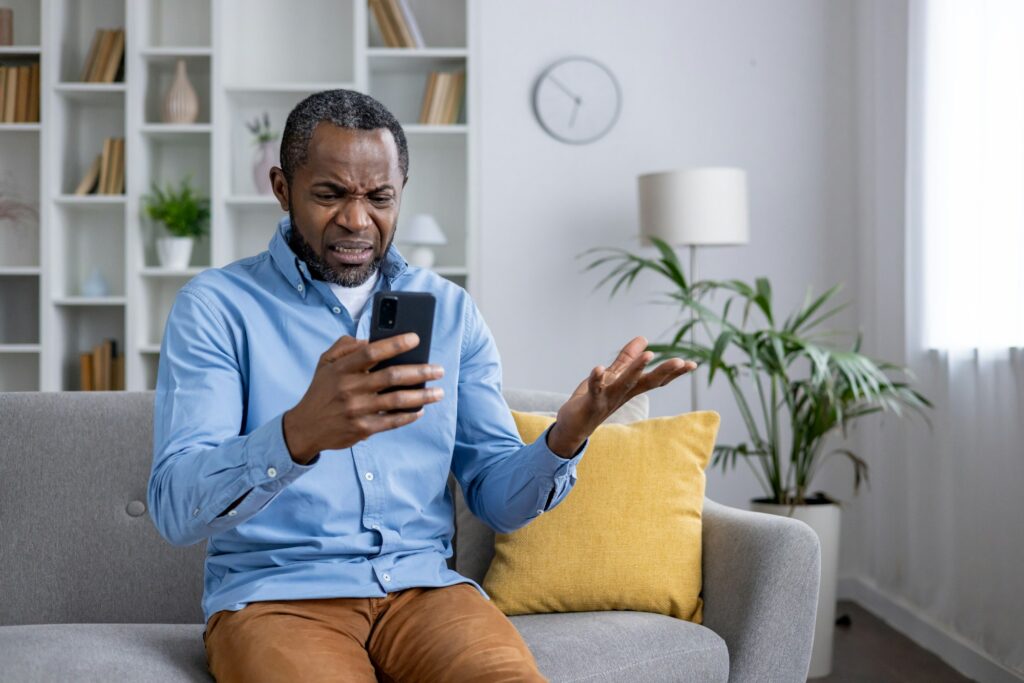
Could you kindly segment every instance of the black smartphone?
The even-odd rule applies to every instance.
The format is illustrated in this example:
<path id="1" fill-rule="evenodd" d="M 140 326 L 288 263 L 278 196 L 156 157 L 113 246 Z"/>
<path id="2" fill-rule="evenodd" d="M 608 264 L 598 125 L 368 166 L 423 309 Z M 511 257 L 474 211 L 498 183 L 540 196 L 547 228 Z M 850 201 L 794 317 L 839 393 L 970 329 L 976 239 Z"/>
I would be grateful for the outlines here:
<path id="1" fill-rule="evenodd" d="M 436 300 L 432 294 L 424 292 L 390 291 L 374 294 L 370 334 L 371 342 L 414 331 L 419 336 L 419 345 L 392 358 L 382 361 L 371 368 L 371 372 L 394 365 L 405 364 L 428 364 Z M 380 393 L 385 393 L 398 390 L 421 389 L 425 387 L 425 382 L 414 385 L 402 385 L 385 389 Z M 390 412 L 417 412 L 417 408 L 403 408 Z"/>

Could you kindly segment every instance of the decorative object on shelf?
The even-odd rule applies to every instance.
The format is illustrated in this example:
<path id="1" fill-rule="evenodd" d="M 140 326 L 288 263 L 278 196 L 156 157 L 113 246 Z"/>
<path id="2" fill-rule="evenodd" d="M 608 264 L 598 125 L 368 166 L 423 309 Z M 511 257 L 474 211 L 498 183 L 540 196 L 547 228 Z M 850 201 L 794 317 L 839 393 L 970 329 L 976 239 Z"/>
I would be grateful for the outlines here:
<path id="1" fill-rule="evenodd" d="M 645 174 L 638 176 L 638 196 L 640 232 L 645 244 L 649 246 L 651 237 L 659 238 L 672 246 L 689 246 L 690 266 L 689 276 L 691 280 L 697 279 L 697 247 L 715 245 L 741 245 L 749 242 L 749 219 L 746 172 L 737 168 L 698 168 L 684 170 Z M 698 410 L 698 373 L 691 373 L 689 380 L 691 391 L 691 410 Z M 696 329 L 691 327 L 691 337 Z"/>
<path id="2" fill-rule="evenodd" d="M 428 77 L 423 99 L 418 123 L 423 124 L 448 125 L 457 123 L 460 114 L 466 78 L 466 70 L 460 70 L 453 72 L 440 72 L 432 71 Z"/>
<path id="3" fill-rule="evenodd" d="M 0 123 L 18 123 L 39 122 L 40 82 L 40 66 L 38 61 L 28 64 L 0 66 Z"/>
<path id="4" fill-rule="evenodd" d="M 191 176 L 182 180 L 177 190 L 169 184 L 165 190 L 161 190 L 155 181 L 152 186 L 152 194 L 143 197 L 144 208 L 150 218 L 163 224 L 170 236 L 163 236 L 157 239 L 157 254 L 162 267 L 181 270 L 188 267 L 195 238 L 203 236 L 206 232 L 210 217 L 210 199 L 198 195 L 190 185 Z"/>
<path id="5" fill-rule="evenodd" d="M 0 46 L 9 46 L 13 45 L 13 8 L 0 7 Z"/>
<path id="6" fill-rule="evenodd" d="M 0 224 L 7 222 L 16 227 L 38 221 L 39 214 L 36 205 L 22 201 L 18 197 L 15 190 L 14 175 L 13 171 L 7 170 L 0 177 Z"/>
<path id="7" fill-rule="evenodd" d="M 772 289 L 767 278 L 758 278 L 751 284 L 738 280 L 715 281 L 687 279 L 671 244 L 652 236 L 661 258 L 651 260 L 622 249 L 596 249 L 606 254 L 591 262 L 587 270 L 606 264 L 614 265 L 598 286 L 612 282 L 612 294 L 622 287 L 628 288 L 640 272 L 650 270 L 668 279 L 673 287 L 668 301 L 686 314 L 670 343 L 649 345 L 655 355 L 652 364 L 671 358 L 693 359 L 707 367 L 709 386 L 717 375 L 728 383 L 750 439 L 734 445 L 716 444 L 712 464 L 727 470 L 741 461 L 748 464 L 767 495 L 751 502 L 755 510 L 799 518 L 812 526 L 821 542 L 821 585 L 809 678 L 827 675 L 831 669 L 840 522 L 838 502 L 823 493 L 808 495 L 810 485 L 822 462 L 835 454 L 849 459 L 854 469 L 854 493 L 867 478 L 868 464 L 849 449 L 836 448 L 824 453 L 825 441 L 837 432 L 846 435 L 848 427 L 866 415 L 890 411 L 901 417 L 905 408 L 924 417 L 930 402 L 903 380 L 891 379 L 890 374 L 910 375 L 904 368 L 860 354 L 860 335 L 854 337 L 848 348 L 838 348 L 838 333 L 818 328 L 846 306 L 831 304 L 839 284 L 817 297 L 808 296 L 800 307 L 783 321 L 773 308 Z M 689 330 L 698 324 L 712 342 L 685 340 Z M 705 304 L 716 295 L 723 295 L 720 312 Z"/>
<path id="8" fill-rule="evenodd" d="M 403 244 L 408 244 L 414 247 L 408 256 L 408 261 L 411 265 L 423 268 L 431 268 L 435 260 L 435 255 L 431 247 L 447 244 L 446 238 L 437 222 L 431 214 L 415 214 L 407 225 L 396 234 L 396 241 Z"/>
<path id="9" fill-rule="evenodd" d="M 123 72 L 125 43 L 125 31 L 122 27 L 114 29 L 98 29 L 95 33 L 80 76 L 81 81 L 93 83 L 110 83 L 123 81 L 124 76 Z"/>
<path id="10" fill-rule="evenodd" d="M 370 7 L 376 20 L 381 36 L 386 46 L 392 48 L 422 48 L 426 46 L 417 21 L 411 10 L 407 0 L 369 0 Z"/>
<path id="11" fill-rule="evenodd" d="M 175 77 L 170 87 L 163 98 L 162 115 L 162 122 L 172 124 L 194 124 L 198 117 L 199 103 L 196 92 L 188 78 L 185 59 L 177 59 Z"/>
<path id="12" fill-rule="evenodd" d="M 279 147 L 276 143 L 279 133 L 271 129 L 268 112 L 264 112 L 262 117 L 246 123 L 247 127 L 254 136 L 254 143 L 257 147 L 252 169 L 254 186 L 258 194 L 272 194 L 272 187 L 270 176 L 270 170 L 275 166 L 279 165 Z"/>
<path id="13" fill-rule="evenodd" d="M 89 276 L 82 285 L 81 290 L 82 296 L 89 297 L 103 297 L 109 295 L 109 287 L 98 266 L 94 266 Z"/>
<path id="14" fill-rule="evenodd" d="M 584 144 L 596 141 L 609 132 L 617 120 L 621 109 L 621 90 L 615 77 L 607 67 L 591 58 L 575 56 L 559 60 L 547 67 L 538 78 L 533 89 L 532 100 L 535 117 L 546 132 L 557 140 L 572 144 Z"/>

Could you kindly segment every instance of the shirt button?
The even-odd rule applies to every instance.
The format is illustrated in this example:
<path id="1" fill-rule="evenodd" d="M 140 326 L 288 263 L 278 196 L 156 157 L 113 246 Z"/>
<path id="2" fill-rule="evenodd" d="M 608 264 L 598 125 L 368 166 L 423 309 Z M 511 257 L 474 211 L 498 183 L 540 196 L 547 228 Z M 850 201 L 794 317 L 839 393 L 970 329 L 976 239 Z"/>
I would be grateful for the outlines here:
<path id="1" fill-rule="evenodd" d="M 336 314 L 340 314 L 341 310 L 341 308 L 337 306 L 336 306 L 332 308 L 333 313 Z"/>
<path id="2" fill-rule="evenodd" d="M 366 480 L 371 481 L 373 480 L 374 476 L 372 472 L 366 472 L 365 475 Z"/>
<path id="3" fill-rule="evenodd" d="M 537 514 L 542 514 L 543 512 L 543 510 L 542 509 L 538 509 L 537 512 Z"/>
<path id="4" fill-rule="evenodd" d="M 198 515 L 200 512 L 200 508 L 196 508 L 193 512 L 193 517 L 198 516 Z"/>
<path id="5" fill-rule="evenodd" d="M 297 289 L 300 293 L 301 292 L 304 290 L 304 285 L 301 283 L 297 285 Z"/>
<path id="6" fill-rule="evenodd" d="M 390 582 L 391 578 L 389 574 L 386 573 L 382 575 L 382 578 L 384 582 Z"/>
<path id="7" fill-rule="evenodd" d="M 372 529 L 379 530 L 380 526 L 379 524 L 375 523 L 374 522 L 371 526 Z"/>
<path id="8" fill-rule="evenodd" d="M 272 478 L 276 477 L 277 473 L 277 469 L 273 467 L 269 467 L 266 472 L 268 476 Z"/>
<path id="9" fill-rule="evenodd" d="M 233 509 L 228 512 L 228 516 L 233 516 L 237 515 L 237 510 L 235 509 Z"/>

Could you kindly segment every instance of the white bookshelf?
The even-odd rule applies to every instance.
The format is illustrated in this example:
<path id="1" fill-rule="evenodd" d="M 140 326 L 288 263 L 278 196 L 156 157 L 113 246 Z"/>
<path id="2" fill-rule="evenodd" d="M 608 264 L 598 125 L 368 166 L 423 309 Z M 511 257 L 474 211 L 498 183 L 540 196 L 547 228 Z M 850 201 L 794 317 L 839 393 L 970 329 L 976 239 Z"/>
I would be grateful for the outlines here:
<path id="1" fill-rule="evenodd" d="M 20 198 L 38 204 L 39 219 L 22 226 L 0 220 L 0 390 L 78 390 L 78 355 L 111 336 L 126 356 L 126 389 L 140 390 L 154 387 L 164 323 L 176 292 L 195 274 L 265 250 L 282 213 L 274 196 L 258 194 L 251 178 L 253 147 L 245 122 L 267 112 L 279 133 L 292 106 L 310 93 L 329 88 L 349 88 L 369 93 L 387 105 L 405 127 L 410 153 L 410 183 L 405 190 L 398 230 L 416 213 L 433 213 L 450 242 L 437 250 L 436 272 L 474 291 L 477 197 L 475 113 L 479 76 L 473 67 L 475 0 L 409 0 L 428 47 L 421 49 L 386 49 L 366 0 L 304 0 L 301 9 L 278 0 L 4 0 L 15 11 L 15 45 L 0 48 L 0 63 L 41 62 L 41 124 L 0 124 L 0 172 L 14 177 L 13 188 Z M 155 253 L 156 228 L 142 215 L 142 199 L 153 183 L 177 183 L 187 174 L 212 203 L 211 234 L 197 243 L 189 268 L 175 271 L 160 267 Z M 467 68 L 467 89 L 459 123 L 443 126 L 416 124 L 430 70 Z M 126 194 L 77 196 L 72 193 L 107 136 L 125 138 Z M 124 81 L 115 83 L 81 83 L 78 77 L 96 29 L 126 28 Z M 197 122 L 188 126 L 160 123 L 161 101 L 181 58 L 201 103 Z M 98 269 L 110 289 L 103 297 L 84 297 L 82 285 Z"/>

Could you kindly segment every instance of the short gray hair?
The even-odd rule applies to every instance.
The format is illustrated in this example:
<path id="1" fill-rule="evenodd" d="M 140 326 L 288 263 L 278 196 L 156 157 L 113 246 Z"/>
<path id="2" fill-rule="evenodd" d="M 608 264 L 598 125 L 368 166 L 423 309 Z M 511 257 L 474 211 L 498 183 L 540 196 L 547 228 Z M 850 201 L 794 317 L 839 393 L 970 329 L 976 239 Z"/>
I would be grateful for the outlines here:
<path id="1" fill-rule="evenodd" d="M 281 140 L 280 156 L 285 177 L 290 184 L 295 171 L 307 161 L 310 140 L 317 125 L 325 121 L 342 128 L 365 130 L 384 128 L 390 130 L 397 146 L 399 165 L 403 179 L 408 176 L 409 158 L 406 138 L 401 125 L 391 112 L 377 100 L 367 95 L 353 90 L 336 89 L 314 93 L 297 104 L 289 114 Z"/>

